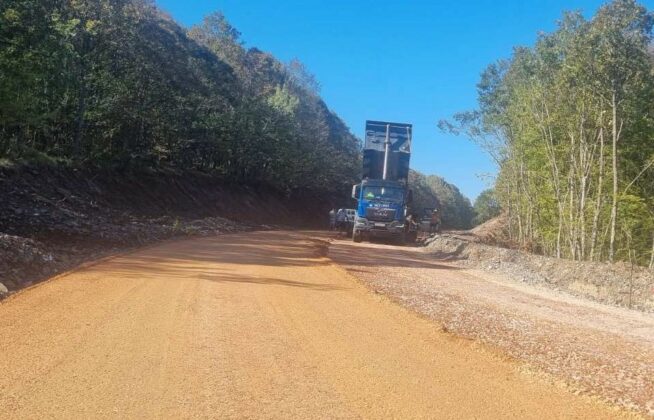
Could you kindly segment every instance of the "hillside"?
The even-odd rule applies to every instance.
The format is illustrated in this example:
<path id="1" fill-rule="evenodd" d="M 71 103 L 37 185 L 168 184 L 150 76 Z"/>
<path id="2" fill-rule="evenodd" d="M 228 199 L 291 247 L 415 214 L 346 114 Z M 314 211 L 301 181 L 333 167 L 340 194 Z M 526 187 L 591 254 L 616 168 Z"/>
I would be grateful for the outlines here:
<path id="1" fill-rule="evenodd" d="M 443 229 L 466 229 L 472 227 L 473 221 L 475 214 L 469 199 L 464 196 L 455 185 L 449 183 L 443 178 L 437 175 L 425 175 L 415 170 L 411 170 L 409 176 L 409 182 L 413 192 L 414 198 L 413 209 L 420 215 L 425 208 L 439 208 L 441 212 L 442 222 Z"/>
<path id="2" fill-rule="evenodd" d="M 219 13 L 208 16 L 201 25 L 188 29 L 181 27 L 146 0 L 85 0 L 81 1 L 15 0 L 0 7 L 0 158 L 31 163 L 38 161 L 76 165 L 121 168 L 156 168 L 163 166 L 216 174 L 226 181 L 243 185 L 262 185 L 286 192 L 310 190 L 328 194 L 347 193 L 359 170 L 359 142 L 340 119 L 320 98 L 318 85 L 299 60 L 283 63 L 270 54 L 255 48 L 246 49 L 238 31 Z"/>
<path id="3" fill-rule="evenodd" d="M 317 215 L 325 213 L 330 204 L 327 198 L 313 195 L 286 195 L 266 187 L 251 187 L 226 184 L 219 179 L 199 172 L 165 170 L 130 172 L 90 169 L 67 169 L 43 167 L 22 167 L 0 170 L 0 221 L 0 282 L 10 290 L 16 290 L 90 259 L 169 238 L 216 234 L 253 229 L 267 229 L 273 226 L 315 227 L 321 220 Z"/>
<path id="4" fill-rule="evenodd" d="M 317 82 L 297 59 L 286 64 L 258 48 L 246 48 L 239 32 L 219 12 L 208 16 L 200 26 L 183 28 L 149 1 L 136 0 L 76 1 L 17 0 L 0 5 L 0 195 L 0 281 L 12 291 L 85 260 L 128 247 L 175 236 L 239 230 L 264 224 L 303 226 L 319 223 L 326 209 L 346 199 L 360 171 L 359 141 L 321 99 Z"/>

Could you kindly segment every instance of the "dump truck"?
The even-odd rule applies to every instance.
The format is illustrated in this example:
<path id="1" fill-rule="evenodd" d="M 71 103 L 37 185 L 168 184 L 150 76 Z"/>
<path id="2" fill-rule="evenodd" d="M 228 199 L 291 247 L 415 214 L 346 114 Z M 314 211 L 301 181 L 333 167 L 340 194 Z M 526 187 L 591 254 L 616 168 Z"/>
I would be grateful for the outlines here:
<path id="1" fill-rule="evenodd" d="M 418 226 L 407 219 L 412 198 L 412 193 L 408 186 L 409 165 L 412 135 L 412 124 L 377 121 L 367 121 L 363 154 L 363 174 L 361 182 L 353 186 L 352 197 L 358 201 L 352 235 L 353 241 L 357 242 L 374 237 L 393 239 L 400 244 L 416 239 Z"/>

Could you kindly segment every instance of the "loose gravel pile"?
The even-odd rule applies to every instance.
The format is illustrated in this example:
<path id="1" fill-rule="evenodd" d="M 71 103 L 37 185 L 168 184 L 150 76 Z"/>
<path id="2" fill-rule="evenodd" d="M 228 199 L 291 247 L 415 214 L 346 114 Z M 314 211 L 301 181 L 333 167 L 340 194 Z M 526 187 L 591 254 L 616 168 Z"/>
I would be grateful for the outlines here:
<path id="1" fill-rule="evenodd" d="M 503 274 L 527 284 L 541 285 L 600 302 L 654 313 L 654 272 L 648 269 L 623 263 L 610 264 L 606 263 L 572 261 L 536 255 L 520 250 L 497 247 L 476 242 L 466 235 L 452 234 L 439 234 L 425 240 L 426 251 L 436 258 L 449 261 L 457 266 L 480 269 Z"/>
<path id="2" fill-rule="evenodd" d="M 23 277 L 45 276 L 50 274 L 50 268 L 54 260 L 52 253 L 41 244 L 29 239 L 0 233 L 0 282 L 0 299 L 8 294 L 11 290 L 15 290 L 21 283 L 17 280 Z M 26 281 L 23 285 L 28 285 Z"/>

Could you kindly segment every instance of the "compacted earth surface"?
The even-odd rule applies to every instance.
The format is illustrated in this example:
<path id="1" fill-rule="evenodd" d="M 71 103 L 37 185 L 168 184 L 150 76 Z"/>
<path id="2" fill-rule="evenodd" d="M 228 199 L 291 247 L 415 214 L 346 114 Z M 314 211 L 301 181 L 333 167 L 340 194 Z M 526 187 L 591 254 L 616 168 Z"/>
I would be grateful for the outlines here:
<path id="1" fill-rule="evenodd" d="M 335 239 L 330 246 L 328 256 L 376 293 L 387 296 L 392 300 L 441 325 L 444 331 L 485 344 L 514 359 L 522 362 L 525 373 L 562 383 L 572 392 L 594 395 L 621 406 L 635 409 L 645 414 L 654 415 L 654 314 L 605 305 L 536 284 L 526 284 L 522 278 L 512 277 L 501 272 L 467 268 L 448 260 L 449 255 L 439 256 L 433 249 L 418 247 L 402 247 L 377 243 L 354 244 L 350 240 Z"/>
<path id="2" fill-rule="evenodd" d="M 1 418 L 514 418 L 622 418 L 636 415 L 595 398 L 576 394 L 522 368 L 524 364 L 497 351 L 495 347 L 552 372 L 550 360 L 559 360 L 558 373 L 577 375 L 580 383 L 628 403 L 647 404 L 652 394 L 651 379 L 651 319 L 626 312 L 615 312 L 516 288 L 501 280 L 484 279 L 433 260 L 418 250 L 336 241 L 329 247 L 325 235 L 284 231 L 258 231 L 167 242 L 109 258 L 23 290 L 0 302 L 0 396 Z M 383 293 L 422 314 L 424 318 L 378 294 Z M 455 336 L 449 332 L 495 344 L 491 346 Z M 377 294 L 365 287 L 339 264 L 343 264 Z M 586 379 L 592 370 L 596 383 Z M 630 333 L 616 331 L 627 326 Z"/>

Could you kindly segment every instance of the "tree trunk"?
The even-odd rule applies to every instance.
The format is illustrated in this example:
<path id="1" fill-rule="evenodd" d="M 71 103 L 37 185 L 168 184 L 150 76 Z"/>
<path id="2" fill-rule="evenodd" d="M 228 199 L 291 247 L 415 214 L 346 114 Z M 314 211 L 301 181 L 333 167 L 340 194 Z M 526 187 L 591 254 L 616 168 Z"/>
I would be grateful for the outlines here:
<path id="1" fill-rule="evenodd" d="M 599 138 L 600 142 L 599 170 L 598 179 L 597 196 L 593 218 L 591 238 L 591 246 L 589 258 L 592 262 L 595 258 L 595 254 L 598 232 L 599 227 L 598 225 L 602 204 L 603 185 L 604 165 L 604 141 L 603 128 L 600 128 Z"/>
<path id="2" fill-rule="evenodd" d="M 551 127 L 547 121 L 549 118 L 549 111 L 547 105 L 543 103 L 543 109 L 547 119 L 541 117 L 541 133 L 545 142 L 549 161 L 550 170 L 550 174 L 555 193 L 555 197 L 557 202 L 558 214 L 559 221 L 557 233 L 556 246 L 556 258 L 562 258 L 562 237 L 565 214 L 564 209 L 564 203 L 565 197 L 562 195 L 559 176 L 560 176 L 559 165 L 558 166 L 554 142 L 554 138 Z M 537 117 L 538 119 L 538 113 L 536 113 Z"/>
<path id="3" fill-rule="evenodd" d="M 82 138 L 84 126 L 84 115 L 86 108 L 86 89 L 84 77 L 84 72 L 82 69 L 80 77 L 80 85 L 78 103 L 76 113 L 76 117 L 74 137 L 73 144 L 73 153 L 76 158 L 80 156 L 81 152 L 81 148 Z"/>
<path id="4" fill-rule="evenodd" d="M 615 239 L 617 216 L 618 194 L 618 170 L 617 149 L 617 145 L 619 138 L 619 133 L 617 123 L 617 103 L 615 89 L 612 96 L 612 161 L 613 183 L 612 203 L 611 210 L 610 229 L 609 252 L 609 261 L 613 263 L 615 256 Z"/>

